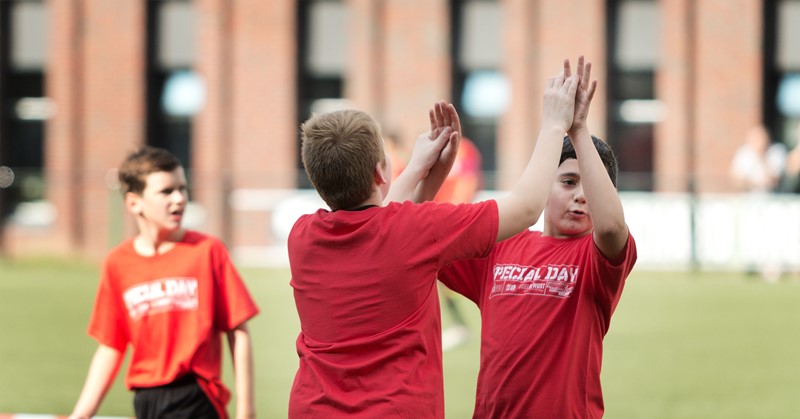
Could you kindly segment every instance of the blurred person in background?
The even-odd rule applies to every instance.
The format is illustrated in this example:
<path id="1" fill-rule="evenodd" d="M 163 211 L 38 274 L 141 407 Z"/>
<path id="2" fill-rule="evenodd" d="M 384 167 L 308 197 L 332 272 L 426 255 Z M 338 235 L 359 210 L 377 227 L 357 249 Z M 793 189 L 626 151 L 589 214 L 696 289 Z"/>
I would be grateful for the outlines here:
<path id="1" fill-rule="evenodd" d="M 787 153 L 784 169 L 781 178 L 779 189 L 780 192 L 791 193 L 796 193 L 800 192 L 800 122 L 796 126 L 796 130 L 795 134 L 796 138 L 794 148 Z"/>
<path id="2" fill-rule="evenodd" d="M 786 158 L 786 150 L 782 143 L 771 144 L 768 132 L 762 124 L 753 127 L 747 132 L 744 142 L 736 151 L 731 163 L 729 172 L 732 180 L 737 190 L 743 192 L 762 193 L 771 192 L 776 190 L 783 171 Z"/>
<path id="3" fill-rule="evenodd" d="M 126 386 L 135 392 L 133 405 L 137 419 L 174 418 L 223 419 L 228 417 L 226 406 L 231 397 L 222 380 L 222 334 L 226 334 L 231 353 L 237 399 L 236 419 L 255 418 L 251 340 L 246 322 L 258 313 L 258 309 L 233 264 L 224 244 L 216 238 L 183 228 L 181 224 L 188 199 L 186 178 L 180 161 L 166 149 L 146 146 L 128 156 L 118 170 L 126 209 L 135 219 L 139 233 L 112 249 L 105 258 L 87 333 L 98 341 L 98 347 L 91 362 L 84 387 L 69 419 L 87 419 L 95 415 L 121 366 L 127 347 L 132 347 L 129 366 L 125 379 Z"/>

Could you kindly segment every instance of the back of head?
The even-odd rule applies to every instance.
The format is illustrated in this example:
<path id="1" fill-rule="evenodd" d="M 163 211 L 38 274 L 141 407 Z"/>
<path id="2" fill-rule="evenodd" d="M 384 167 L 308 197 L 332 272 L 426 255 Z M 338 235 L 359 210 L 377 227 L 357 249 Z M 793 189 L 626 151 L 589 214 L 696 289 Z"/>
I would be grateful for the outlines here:
<path id="1" fill-rule="evenodd" d="M 146 185 L 145 181 L 147 176 L 152 173 L 159 172 L 171 172 L 182 166 L 178 158 L 168 151 L 164 149 L 150 146 L 145 146 L 128 155 L 118 170 L 118 175 L 123 194 L 130 192 L 138 194 L 142 193 Z"/>
<path id="2" fill-rule="evenodd" d="M 611 147 L 604 141 L 594 136 L 592 136 L 593 143 L 602 161 L 611 180 L 615 187 L 617 183 L 618 165 L 617 159 Z M 577 159 L 577 156 L 569 136 L 565 136 L 563 140 L 561 158 L 560 156 L 559 165 L 569 158 Z"/>
<path id="3" fill-rule="evenodd" d="M 374 169 L 378 163 L 386 164 L 383 142 L 378 123 L 367 113 L 355 110 L 342 110 L 313 116 L 301 125 L 301 136 L 302 144 L 301 151 L 303 164 L 311 182 L 324 201 L 335 211 L 355 207 L 367 200 L 372 195 L 374 184 Z"/>

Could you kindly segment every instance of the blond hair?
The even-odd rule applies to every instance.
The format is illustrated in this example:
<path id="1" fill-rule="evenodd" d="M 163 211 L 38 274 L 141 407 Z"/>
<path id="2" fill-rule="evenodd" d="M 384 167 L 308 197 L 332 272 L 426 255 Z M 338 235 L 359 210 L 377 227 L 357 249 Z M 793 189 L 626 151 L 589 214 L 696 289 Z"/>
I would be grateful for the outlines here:
<path id="1" fill-rule="evenodd" d="M 333 211 L 355 207 L 368 199 L 373 192 L 374 184 L 374 169 L 378 163 L 385 167 L 386 161 L 379 125 L 376 120 L 365 112 L 354 110 L 342 110 L 312 116 L 301 125 L 302 159 L 307 174 L 315 189 Z"/>

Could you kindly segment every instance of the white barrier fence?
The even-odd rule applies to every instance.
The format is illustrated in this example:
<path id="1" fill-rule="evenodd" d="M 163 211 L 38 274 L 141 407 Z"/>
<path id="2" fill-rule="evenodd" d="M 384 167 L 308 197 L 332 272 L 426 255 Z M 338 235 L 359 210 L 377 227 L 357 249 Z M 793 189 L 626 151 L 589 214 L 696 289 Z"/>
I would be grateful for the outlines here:
<path id="1" fill-rule="evenodd" d="M 658 270 L 684 270 L 694 267 L 712 270 L 745 270 L 760 266 L 776 266 L 783 270 L 800 270 L 800 195 L 706 195 L 694 197 L 688 194 L 672 194 L 621 192 L 621 197 L 629 226 L 637 242 L 639 257 L 636 268 Z M 294 222 L 301 214 L 313 212 L 326 205 L 313 190 L 241 190 L 234 192 L 231 203 L 236 210 L 270 212 L 271 235 L 279 244 L 268 247 L 239 247 L 233 249 L 234 255 L 243 265 L 279 265 L 287 263 L 285 240 Z M 477 198 L 481 200 L 499 195 L 503 192 L 485 191 Z M 532 228 L 541 230 L 541 221 Z"/>

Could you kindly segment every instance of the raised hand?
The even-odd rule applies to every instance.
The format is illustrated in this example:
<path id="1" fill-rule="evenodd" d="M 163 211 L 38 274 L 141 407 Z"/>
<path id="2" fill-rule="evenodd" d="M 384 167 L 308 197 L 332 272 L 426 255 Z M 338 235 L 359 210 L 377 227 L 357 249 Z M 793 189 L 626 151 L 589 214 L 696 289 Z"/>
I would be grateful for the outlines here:
<path id="1" fill-rule="evenodd" d="M 579 82 L 577 75 L 571 75 L 570 65 L 569 60 L 565 60 L 563 71 L 559 75 L 549 78 L 544 93 L 542 124 L 543 129 L 555 128 L 561 130 L 564 134 L 572 126 L 575 110 L 576 96 L 576 92 Z"/>
<path id="2" fill-rule="evenodd" d="M 460 145 L 461 131 L 460 119 L 453 105 L 443 101 L 435 103 L 434 108 L 428 112 L 431 126 L 431 138 L 436 138 L 444 128 L 450 127 L 450 137 L 448 143 L 442 150 L 437 160 L 431 168 L 431 172 L 443 172 L 446 177 L 453 165 Z"/>
<path id="3" fill-rule="evenodd" d="M 575 107 L 572 125 L 569 129 L 570 132 L 585 128 L 589 110 L 589 107 L 596 89 L 597 81 L 591 81 L 591 70 L 592 64 L 588 61 L 584 66 L 584 56 L 579 56 L 576 75 L 579 79 L 579 84 L 576 91 L 575 100 Z"/>

